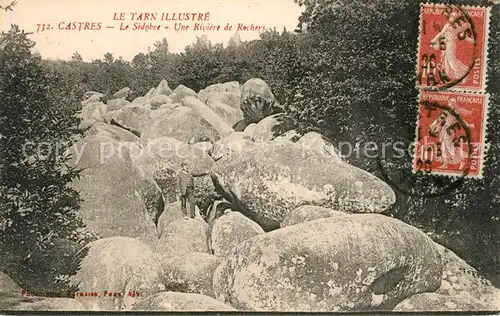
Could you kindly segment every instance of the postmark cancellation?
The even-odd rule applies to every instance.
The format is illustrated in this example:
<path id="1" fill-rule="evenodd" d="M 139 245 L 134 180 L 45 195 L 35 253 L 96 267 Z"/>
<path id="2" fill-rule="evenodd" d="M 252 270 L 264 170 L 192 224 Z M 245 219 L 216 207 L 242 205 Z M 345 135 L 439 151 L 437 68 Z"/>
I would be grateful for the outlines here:
<path id="1" fill-rule="evenodd" d="M 419 97 L 419 105 L 413 166 L 413 173 L 422 172 L 430 174 L 463 177 L 482 178 L 482 168 L 484 163 L 486 150 L 486 122 L 488 106 L 488 94 L 473 94 L 460 92 L 442 91 L 437 92 L 431 91 L 421 91 Z"/>
<path id="2" fill-rule="evenodd" d="M 419 89 L 432 90 L 451 90 L 455 91 L 484 92 L 487 84 L 487 60 L 488 38 L 490 8 L 477 6 L 457 6 L 425 3 L 421 4 L 417 66 L 417 77 L 416 84 Z"/>

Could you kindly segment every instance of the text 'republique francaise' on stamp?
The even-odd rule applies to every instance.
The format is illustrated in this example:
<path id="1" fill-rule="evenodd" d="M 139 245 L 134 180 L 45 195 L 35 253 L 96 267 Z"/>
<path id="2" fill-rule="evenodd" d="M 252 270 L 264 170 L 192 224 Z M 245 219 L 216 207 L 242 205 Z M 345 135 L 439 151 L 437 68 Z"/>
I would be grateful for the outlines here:
<path id="1" fill-rule="evenodd" d="M 482 169 L 484 162 L 486 150 L 485 146 L 486 130 L 486 122 L 488 106 L 488 95 L 449 91 L 450 92 L 440 91 L 436 92 L 421 90 L 419 98 L 419 113 L 417 125 L 415 152 L 412 171 L 438 175 L 478 178 L 482 178 Z"/>
<path id="2" fill-rule="evenodd" d="M 487 81 L 487 57 L 490 7 L 461 6 L 421 3 L 417 63 L 417 88 L 419 89 L 418 114 L 416 133 L 416 144 L 412 171 L 444 176 L 482 178 L 482 169 L 486 152 L 486 135 L 488 96 L 485 92 Z"/>
<path id="3" fill-rule="evenodd" d="M 487 60 L 488 38 L 490 7 L 460 6 L 427 3 L 421 5 L 419 32 L 419 40 L 417 64 L 417 85 L 420 89 L 431 90 L 445 90 L 476 92 L 484 93 L 487 82 Z"/>

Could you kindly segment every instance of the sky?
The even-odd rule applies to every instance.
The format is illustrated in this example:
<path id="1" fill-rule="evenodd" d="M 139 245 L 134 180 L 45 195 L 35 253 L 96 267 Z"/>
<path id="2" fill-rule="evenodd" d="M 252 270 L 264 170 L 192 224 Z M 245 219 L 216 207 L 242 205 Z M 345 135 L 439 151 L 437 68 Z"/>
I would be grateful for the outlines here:
<path id="1" fill-rule="evenodd" d="M 14 10 L 0 13 L 0 25 L 2 31 L 7 31 L 11 24 L 16 24 L 26 31 L 35 33 L 30 38 L 36 42 L 35 50 L 45 58 L 56 59 L 69 59 L 77 50 L 86 61 L 103 57 L 105 53 L 111 52 L 116 59 L 120 56 L 129 61 L 138 53 L 145 52 L 158 40 L 167 37 L 170 52 L 182 52 L 186 46 L 195 41 L 196 36 L 206 35 L 210 41 L 226 43 L 237 31 L 238 24 L 260 26 L 260 30 L 241 30 L 237 32 L 243 41 L 257 39 L 263 28 L 275 28 L 280 32 L 284 27 L 291 32 L 297 27 L 299 17 L 303 9 L 291 0 L 141 0 L 106 0 L 102 1 L 90 0 L 19 0 Z M 180 13 L 191 13 L 202 14 L 203 19 L 208 16 L 208 21 L 161 21 L 162 16 L 171 18 Z M 95 30 L 65 30 L 72 22 L 83 22 L 82 27 L 87 21 L 89 29 L 94 24 Z M 197 31 L 193 29 L 195 23 L 201 23 L 205 26 L 220 25 L 221 31 Z M 160 30 L 132 30 L 135 23 L 144 24 L 160 25 Z M 175 24 L 180 22 L 189 29 L 176 32 Z M 225 32 L 224 28 L 228 24 L 234 28 Z M 139 13 L 149 13 L 149 20 L 145 20 L 146 16 Z M 10 0 L 0 0 L 5 5 Z M 126 25 L 130 26 L 128 30 L 122 30 Z M 120 20 L 123 12 L 124 20 Z"/>

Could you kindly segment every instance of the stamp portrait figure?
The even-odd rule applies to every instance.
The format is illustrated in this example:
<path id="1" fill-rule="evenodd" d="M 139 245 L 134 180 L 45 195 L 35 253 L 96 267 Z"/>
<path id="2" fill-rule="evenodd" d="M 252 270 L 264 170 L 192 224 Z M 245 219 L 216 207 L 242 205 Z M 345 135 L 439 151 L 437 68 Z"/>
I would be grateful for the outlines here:
<path id="1" fill-rule="evenodd" d="M 458 48 L 457 43 L 470 26 L 468 23 L 458 23 L 460 15 L 456 10 L 450 13 L 447 21 L 444 25 L 441 30 L 431 41 L 431 46 L 437 50 L 441 50 L 440 59 L 442 69 L 440 70 L 453 81 L 463 79 L 461 83 L 467 83 L 467 78 L 466 76 L 470 69 L 469 66 L 464 64 L 458 57 Z M 475 42 L 472 38 L 466 35 L 463 39 L 469 42 Z"/>
<path id="2" fill-rule="evenodd" d="M 460 123 L 455 116 L 445 110 L 442 110 L 438 118 L 433 123 L 429 125 L 429 133 L 432 135 L 438 135 L 440 155 L 439 159 L 442 164 L 439 168 L 446 168 L 449 164 L 453 165 L 460 164 L 458 170 L 463 169 L 464 161 L 468 156 L 467 152 L 463 148 L 463 141 L 459 143 L 456 142 L 456 134 L 455 130 L 460 128 L 461 123 L 470 128 L 474 127 L 474 124 L 469 124 L 463 120 Z M 469 110 L 457 106 L 456 98 L 450 98 L 448 101 L 448 105 L 449 109 L 455 112 L 462 117 L 471 114 Z"/>

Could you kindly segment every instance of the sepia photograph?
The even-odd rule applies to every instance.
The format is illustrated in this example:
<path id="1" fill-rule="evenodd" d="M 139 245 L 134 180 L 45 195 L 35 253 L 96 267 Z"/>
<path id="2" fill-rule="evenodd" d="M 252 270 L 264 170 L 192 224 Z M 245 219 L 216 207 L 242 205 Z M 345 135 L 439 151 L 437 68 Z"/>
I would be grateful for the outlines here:
<path id="1" fill-rule="evenodd" d="M 37 312 L 90 313 L 206 312 L 232 314 L 285 312 L 379 315 L 500 314 L 500 0 L 179 0 L 0 0 L 0 315 L 30 315 Z"/>

